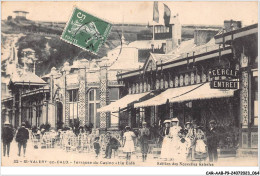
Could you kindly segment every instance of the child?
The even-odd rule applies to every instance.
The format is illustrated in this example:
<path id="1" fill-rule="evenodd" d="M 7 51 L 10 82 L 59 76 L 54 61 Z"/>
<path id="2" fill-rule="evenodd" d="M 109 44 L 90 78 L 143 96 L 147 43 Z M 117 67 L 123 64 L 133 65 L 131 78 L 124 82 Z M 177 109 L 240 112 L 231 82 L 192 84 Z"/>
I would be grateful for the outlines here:
<path id="1" fill-rule="evenodd" d="M 178 152 L 179 156 L 178 159 L 183 161 L 187 159 L 186 158 L 188 153 L 188 143 L 186 139 L 185 138 L 186 134 L 187 134 L 185 130 L 181 129 L 179 132 L 179 138 L 180 136 L 179 145 L 179 154 Z"/>
<path id="2" fill-rule="evenodd" d="M 94 141 L 94 149 L 96 154 L 96 158 L 98 158 L 100 151 L 99 137 L 96 137 Z"/>

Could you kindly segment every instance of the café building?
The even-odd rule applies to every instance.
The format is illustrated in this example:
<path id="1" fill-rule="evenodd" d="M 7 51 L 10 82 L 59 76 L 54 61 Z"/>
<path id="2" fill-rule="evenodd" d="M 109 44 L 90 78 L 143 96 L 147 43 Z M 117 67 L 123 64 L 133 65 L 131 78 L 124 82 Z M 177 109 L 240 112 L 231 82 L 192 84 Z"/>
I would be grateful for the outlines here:
<path id="1" fill-rule="evenodd" d="M 257 151 L 258 137 L 258 101 L 257 97 L 258 93 L 257 87 L 258 73 L 257 34 L 258 28 L 257 24 L 242 28 L 234 21 L 225 21 L 225 30 L 214 33 L 209 29 L 195 30 L 194 35 L 194 39 L 183 42 L 169 53 L 165 54 L 157 54 L 151 52 L 143 66 L 136 70 L 128 72 L 121 73 L 117 75 L 118 81 L 123 83 L 125 86 L 121 88 L 122 98 L 115 102 L 104 108 L 112 113 L 117 113 L 119 117 L 119 122 L 122 127 L 128 125 L 135 129 L 140 128 L 143 121 L 147 122 L 151 128 L 159 130 L 163 126 L 163 121 L 177 116 L 182 127 L 186 122 L 196 120 L 205 131 L 208 127 L 209 120 L 215 119 L 220 132 L 219 152 L 221 156 L 250 155 L 256 155 Z"/>

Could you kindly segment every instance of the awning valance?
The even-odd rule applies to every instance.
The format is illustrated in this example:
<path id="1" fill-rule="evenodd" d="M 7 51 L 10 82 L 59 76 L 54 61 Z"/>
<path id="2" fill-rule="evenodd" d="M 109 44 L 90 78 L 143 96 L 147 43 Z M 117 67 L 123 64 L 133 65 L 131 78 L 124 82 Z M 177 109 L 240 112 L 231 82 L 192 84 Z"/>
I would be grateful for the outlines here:
<path id="1" fill-rule="evenodd" d="M 155 106 L 161 105 L 166 103 L 167 101 L 167 99 L 169 99 L 173 97 L 179 96 L 196 88 L 199 85 L 193 85 L 191 86 L 182 87 L 174 88 L 170 88 L 166 90 L 158 95 L 152 98 L 145 101 L 139 103 L 135 103 L 134 106 L 136 108 L 144 107 Z"/>
<path id="2" fill-rule="evenodd" d="M 210 84 L 211 83 L 204 83 L 202 84 L 201 84 L 191 91 L 179 96 L 175 96 L 169 99 L 169 102 L 173 103 L 177 102 L 181 102 L 195 100 L 206 99 L 221 98 L 226 97 L 230 97 L 234 96 L 234 93 L 235 89 L 211 89 Z"/>
<path id="3" fill-rule="evenodd" d="M 110 112 L 119 111 L 117 110 L 122 109 L 128 106 L 128 104 L 132 103 L 136 101 L 140 101 L 138 100 L 145 96 L 149 94 L 151 92 L 144 92 L 146 93 L 135 94 L 131 94 L 127 95 L 120 99 L 106 106 L 102 107 L 98 109 L 97 108 L 97 112 Z"/>

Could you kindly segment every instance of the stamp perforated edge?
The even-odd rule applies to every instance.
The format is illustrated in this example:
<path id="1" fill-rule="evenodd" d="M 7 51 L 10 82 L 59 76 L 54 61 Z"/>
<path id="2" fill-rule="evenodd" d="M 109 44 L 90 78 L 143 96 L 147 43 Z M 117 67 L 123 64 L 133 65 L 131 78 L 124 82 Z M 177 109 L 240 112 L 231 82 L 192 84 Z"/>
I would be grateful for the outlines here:
<path id="1" fill-rule="evenodd" d="M 80 48 L 93 54 L 97 56 L 98 52 L 100 48 L 104 43 L 99 45 L 97 49 L 97 53 L 94 52 L 90 50 L 79 45 L 73 43 L 62 38 L 65 33 L 65 31 L 70 23 L 72 18 L 71 18 L 74 13 L 76 9 L 78 9 L 87 13 L 91 15 L 104 21 L 105 22 L 109 23 L 110 25 L 109 29 L 107 33 L 108 33 L 107 38 L 110 32 L 111 32 L 112 26 L 113 23 L 108 20 L 106 20 L 97 16 L 96 15 L 91 13 L 87 11 L 77 7 L 77 6 L 74 5 L 73 7 L 75 8 L 73 9 L 71 14 L 70 15 L 68 20 L 64 28 L 61 36 L 60 37 L 61 40 L 67 43 L 75 46 Z M 105 32 L 107 31 L 108 27 L 107 27 Z"/>

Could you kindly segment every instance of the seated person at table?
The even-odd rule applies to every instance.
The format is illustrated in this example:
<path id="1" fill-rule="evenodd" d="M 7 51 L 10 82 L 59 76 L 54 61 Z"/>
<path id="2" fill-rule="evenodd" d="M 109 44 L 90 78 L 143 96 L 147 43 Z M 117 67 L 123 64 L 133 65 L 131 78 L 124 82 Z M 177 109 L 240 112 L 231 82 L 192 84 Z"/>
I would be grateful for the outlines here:
<path id="1" fill-rule="evenodd" d="M 113 149 L 117 150 L 120 145 L 120 142 L 119 144 L 118 140 L 111 136 L 110 132 L 107 132 L 106 136 L 107 138 L 108 143 L 107 144 L 105 154 L 105 158 L 111 159 L 109 158 L 111 158 L 112 150 Z"/>

